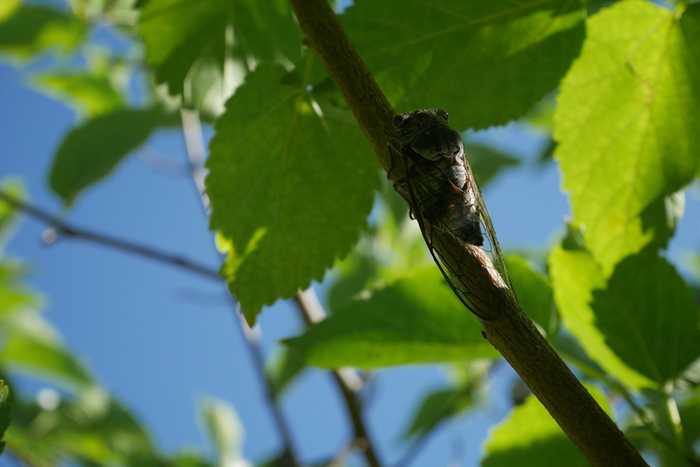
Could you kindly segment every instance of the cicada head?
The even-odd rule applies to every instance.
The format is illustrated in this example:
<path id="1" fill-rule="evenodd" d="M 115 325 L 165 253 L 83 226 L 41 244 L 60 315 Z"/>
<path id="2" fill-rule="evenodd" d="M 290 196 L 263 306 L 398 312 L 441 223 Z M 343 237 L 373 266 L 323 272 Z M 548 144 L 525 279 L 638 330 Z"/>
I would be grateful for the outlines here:
<path id="1" fill-rule="evenodd" d="M 462 157 L 463 151 L 463 143 L 459 134 L 448 125 L 449 115 L 444 110 L 429 109 L 427 110 L 419 110 L 397 116 L 393 122 L 398 131 L 400 143 L 404 146 L 408 146 L 416 153 L 428 161 L 437 162 L 449 161 L 454 162 L 456 158 Z"/>

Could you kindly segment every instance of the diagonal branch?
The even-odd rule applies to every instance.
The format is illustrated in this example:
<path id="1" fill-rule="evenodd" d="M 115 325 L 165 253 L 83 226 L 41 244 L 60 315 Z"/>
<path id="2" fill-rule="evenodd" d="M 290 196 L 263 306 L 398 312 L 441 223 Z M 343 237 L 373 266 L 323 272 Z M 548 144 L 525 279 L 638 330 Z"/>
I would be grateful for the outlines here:
<path id="1" fill-rule="evenodd" d="M 576 378 L 527 317 L 481 248 L 461 245 L 453 236 L 434 231 L 434 245 L 440 256 L 445 259 L 458 287 L 473 293 L 475 298 L 484 304 L 487 320 L 480 320 L 484 330 L 483 334 L 504 357 L 538 398 L 590 463 L 596 467 L 619 466 L 647 466 L 647 464 L 615 424 L 605 413 Z M 391 123 L 394 116 L 394 111 L 346 35 L 327 0 L 289 0 L 308 44 L 315 50 L 329 75 L 336 85 L 391 178 L 395 180 L 405 176 L 403 164 L 392 164 L 387 145 L 395 133 Z"/>

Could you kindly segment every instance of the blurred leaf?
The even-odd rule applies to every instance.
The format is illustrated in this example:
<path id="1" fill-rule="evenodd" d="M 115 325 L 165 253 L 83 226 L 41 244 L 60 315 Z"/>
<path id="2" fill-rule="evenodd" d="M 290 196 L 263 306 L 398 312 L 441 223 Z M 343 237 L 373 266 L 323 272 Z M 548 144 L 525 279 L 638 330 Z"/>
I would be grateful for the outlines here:
<path id="1" fill-rule="evenodd" d="M 20 0 L 4 0 L 0 5 L 0 22 L 4 21 L 4 20 L 12 15 L 21 5 Z"/>
<path id="2" fill-rule="evenodd" d="M 299 375 L 305 367 L 305 360 L 302 354 L 294 349 L 283 347 L 279 351 L 266 365 L 265 370 L 270 386 L 272 397 L 276 399 L 280 397 L 283 392 Z"/>
<path id="3" fill-rule="evenodd" d="M 217 465 L 220 467 L 225 467 L 234 465 L 242 467 L 248 464 L 242 459 L 242 449 L 244 434 L 244 429 L 233 407 L 224 401 L 213 399 L 207 399 L 202 404 L 201 409 L 201 414 L 209 435 L 216 446 L 218 457 Z"/>
<path id="4" fill-rule="evenodd" d="M 482 358 L 495 358 L 500 355 L 481 334 L 481 327 L 476 319 L 455 296 L 437 269 L 433 265 L 414 269 L 411 274 L 376 292 L 368 300 L 355 300 L 335 311 L 333 315 L 311 328 L 302 336 L 284 341 L 285 344 L 304 353 L 309 363 L 318 367 L 333 368 L 348 366 L 372 368 L 403 364 L 470 360 Z"/>
<path id="5" fill-rule="evenodd" d="M 89 117 L 94 117 L 112 112 L 122 108 L 124 103 L 105 75 L 90 75 L 78 73 L 43 73 L 35 76 L 33 80 L 38 86 L 47 90 L 58 98 L 67 100 L 70 104 L 84 112 Z"/>
<path id="6" fill-rule="evenodd" d="M 590 465 L 535 396 L 529 396 L 524 404 L 514 408 L 507 419 L 498 426 L 491 433 L 485 447 L 487 455 L 482 461 L 481 465 L 485 467 L 535 466 L 542 467 L 586 467 Z M 611 413 L 604 393 L 595 387 L 587 386 L 588 391 L 607 413 Z"/>
<path id="7" fill-rule="evenodd" d="M 602 272 L 588 252 L 582 251 L 569 251 L 558 247 L 553 250 L 549 259 L 549 271 L 554 293 L 554 297 L 565 328 L 576 337 L 591 358 L 599 364 L 608 374 L 612 375 L 624 385 L 634 390 L 646 387 L 655 387 L 654 382 L 626 365 L 613 351 L 606 342 L 606 337 L 596 325 L 596 316 L 592 308 L 593 290 L 603 290 L 606 285 L 606 280 Z"/>
<path id="8" fill-rule="evenodd" d="M 587 13 L 579 1 L 557 0 L 513 2 L 506 0 L 484 2 L 444 1 L 438 5 L 427 2 L 397 2 L 389 0 L 362 0 L 354 3 L 341 17 L 343 25 L 367 65 L 397 111 L 403 112 L 421 108 L 440 108 L 448 111 L 456 129 L 482 128 L 505 123 L 522 115 L 534 104 L 555 88 L 580 50 L 585 34 L 584 21 Z"/>
<path id="9" fill-rule="evenodd" d="M 26 59 L 37 53 L 50 49 L 56 49 L 62 52 L 68 52 L 78 45 L 84 37 L 86 27 L 72 15 L 63 12 L 46 6 L 36 5 L 24 5 L 14 10 L 11 15 L 0 22 L 0 53 L 4 52 L 21 59 Z"/>
<path id="10" fill-rule="evenodd" d="M 470 166 L 476 177 L 480 187 L 482 189 L 503 170 L 520 164 L 520 160 L 514 157 L 487 146 L 472 144 L 465 144 L 465 153 Z"/>
<path id="11" fill-rule="evenodd" d="M 312 280 L 322 281 L 326 268 L 331 267 L 336 259 L 347 254 L 364 227 L 373 203 L 373 190 L 378 187 L 377 162 L 352 116 L 314 99 L 314 94 L 307 91 L 306 83 L 282 84 L 289 77 L 281 66 L 260 65 L 227 104 L 227 111 L 216 123 L 216 134 L 210 144 L 211 155 L 206 164 L 210 171 L 206 183 L 213 210 L 209 228 L 219 231 L 229 241 L 219 245 L 229 252 L 222 273 L 227 277 L 230 289 L 240 302 L 249 323 L 253 323 L 262 306 L 272 304 L 278 299 L 293 297 L 300 288 L 306 289 Z"/>
<path id="12" fill-rule="evenodd" d="M 2 252 L 2 248 L 13 223 L 18 213 L 16 209 L 0 199 L 0 255 Z M 24 201 L 26 198 L 26 193 L 23 185 L 19 179 L 9 178 L 0 179 L 0 191 L 13 198 L 20 201 Z"/>
<path id="13" fill-rule="evenodd" d="M 171 94 L 181 94 L 187 77 L 198 71 L 200 66 L 212 66 L 223 71 L 227 21 L 231 24 L 233 37 L 233 52 L 236 57 L 246 59 L 254 67 L 256 62 L 269 61 L 295 62 L 301 55 L 301 34 L 293 18 L 290 4 L 273 0 L 239 1 L 214 0 L 209 2 L 193 2 L 189 0 L 149 0 L 141 8 L 140 29 L 146 48 L 146 58 L 149 64 L 154 67 L 157 83 L 167 82 Z M 205 72 L 211 77 L 212 69 Z"/>
<path id="14" fill-rule="evenodd" d="M 625 1 L 603 10 L 591 18 L 588 25 L 588 36 L 581 55 L 563 81 L 555 118 L 555 137 L 559 142 L 555 156 L 560 160 L 564 188 L 570 191 L 574 215 L 577 221 L 586 225 L 585 236 L 588 247 L 606 272 L 624 257 L 639 251 L 649 243 L 663 248 L 674 231 L 669 226 L 665 197 L 679 190 L 691 181 L 697 172 L 700 135 L 696 130 L 700 125 L 700 68 L 696 52 L 700 46 L 700 4 L 690 5 L 681 17 L 650 2 Z"/>
<path id="15" fill-rule="evenodd" d="M 63 201 L 65 205 L 71 205 L 81 191 L 106 176 L 133 150 L 145 143 L 155 129 L 173 118 L 159 109 L 143 110 L 124 109 L 90 119 L 68 133 L 57 150 L 50 172 L 49 179 L 50 187 Z"/>
<path id="16" fill-rule="evenodd" d="M 547 334 L 547 338 L 551 341 L 556 334 L 557 328 L 556 315 L 552 313 L 553 303 L 553 294 L 551 285 L 547 277 L 537 270 L 533 263 L 517 255 L 508 255 L 504 258 L 509 275 L 514 287 L 516 295 L 521 306 L 528 316 L 540 325 Z"/>
<path id="17" fill-rule="evenodd" d="M 211 463 L 206 460 L 202 458 L 200 454 L 194 452 L 190 453 L 182 453 L 169 458 L 166 465 L 173 467 L 213 467 Z"/>
<path id="18" fill-rule="evenodd" d="M 0 440 L 4 437 L 5 432 L 9 426 L 11 421 L 11 414 L 12 408 L 10 402 L 8 386 L 4 384 L 4 381 L 0 380 Z M 0 453 L 2 453 L 6 444 L 4 441 L 0 441 Z"/>
<path id="19" fill-rule="evenodd" d="M 353 252 L 344 260 L 338 264 L 334 270 L 337 273 L 338 277 L 333 283 L 328 292 L 327 300 L 329 308 L 331 312 L 339 308 L 347 302 L 352 299 L 359 293 L 364 290 L 376 269 L 376 265 L 366 256 Z"/>
<path id="20" fill-rule="evenodd" d="M 607 345 L 630 367 L 657 383 L 658 387 L 662 387 L 669 381 L 673 380 L 693 361 L 700 356 L 700 333 L 697 310 L 689 289 L 674 267 L 654 251 L 645 250 L 641 253 L 627 258 L 617 265 L 604 290 L 594 290 L 592 307 L 596 318 L 596 325 L 605 336 Z"/>
<path id="21" fill-rule="evenodd" d="M 470 387 L 456 387 L 430 392 L 423 400 L 414 415 L 410 425 L 403 436 L 406 440 L 415 437 L 421 438 L 438 426 L 442 422 L 451 417 L 463 412 L 473 405 L 474 401 L 472 396 Z"/>
<path id="22" fill-rule="evenodd" d="M 6 338 L 4 347 L 0 354 L 0 364 L 11 368 L 18 365 L 28 371 L 60 378 L 79 385 L 91 384 L 91 377 L 82 363 L 73 355 L 61 346 L 49 344 L 26 335 L 16 334 L 11 334 Z"/>

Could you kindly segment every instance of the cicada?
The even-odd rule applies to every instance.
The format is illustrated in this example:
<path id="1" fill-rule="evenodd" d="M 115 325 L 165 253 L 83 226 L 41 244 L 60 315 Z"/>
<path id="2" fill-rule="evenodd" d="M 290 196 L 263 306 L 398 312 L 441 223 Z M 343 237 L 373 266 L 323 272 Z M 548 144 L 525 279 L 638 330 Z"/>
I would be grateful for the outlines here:
<path id="1" fill-rule="evenodd" d="M 483 318 L 476 310 L 467 293 L 457 288 L 445 270 L 448 266 L 433 245 L 432 232 L 437 230 L 453 236 L 463 245 L 483 246 L 486 238 L 490 244 L 492 260 L 508 287 L 513 290 L 503 260 L 492 222 L 485 205 L 478 186 L 465 155 L 464 145 L 459 134 L 449 126 L 447 112 L 440 110 L 419 110 L 396 116 L 393 122 L 398 136 L 390 142 L 391 149 L 405 165 L 406 177 L 394 182 L 394 188 L 409 204 L 412 218 L 417 220 L 426 243 L 433 258 L 453 291 L 470 311 Z"/>

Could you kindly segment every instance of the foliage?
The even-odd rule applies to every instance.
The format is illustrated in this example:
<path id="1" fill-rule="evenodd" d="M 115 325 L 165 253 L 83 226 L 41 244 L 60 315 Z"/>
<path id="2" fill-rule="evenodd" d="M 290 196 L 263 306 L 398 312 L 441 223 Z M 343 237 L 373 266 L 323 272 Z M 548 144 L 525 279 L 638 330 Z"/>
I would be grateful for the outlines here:
<path id="1" fill-rule="evenodd" d="M 274 0 L 194 2 L 187 0 L 95 1 L 75 0 L 67 10 L 12 1 L 0 6 L 0 53 L 19 66 L 51 53 L 54 61 L 30 80 L 38 88 L 79 109 L 81 119 L 57 148 L 48 184 L 68 208 L 160 129 L 176 126 L 178 109 L 194 109 L 213 126 L 206 189 L 212 208 L 210 226 L 227 258 L 221 272 L 251 325 L 266 305 L 292 297 L 332 269 L 328 319 L 285 341 L 284 353 L 266 369 L 271 399 L 279 400 L 307 364 L 327 368 L 349 366 L 370 369 L 406 364 L 441 363 L 452 369 L 469 367 L 469 375 L 427 394 L 405 431 L 408 442 L 419 442 L 440 425 L 475 406 L 486 379 L 473 366 L 490 368 L 499 355 L 480 334 L 479 324 L 459 303 L 428 258 L 403 203 L 383 185 L 374 153 L 312 50 L 305 47 L 288 2 Z M 520 303 L 557 349 L 584 376 L 606 389 L 590 390 L 607 407 L 620 395 L 632 415 L 617 421 L 638 447 L 665 466 L 699 463 L 700 416 L 697 370 L 700 336 L 696 293 L 664 254 L 683 212 L 684 192 L 699 172 L 700 136 L 700 3 L 679 2 L 670 9 L 645 0 L 623 0 L 601 9 L 601 3 L 564 0 L 402 2 L 358 0 L 338 15 L 345 29 L 397 112 L 423 108 L 446 108 L 457 131 L 481 129 L 514 121 L 553 135 L 540 163 L 557 160 L 575 221 L 539 266 L 518 255 L 507 256 L 507 264 Z M 210 465 L 191 452 L 168 457 L 157 450 L 144 427 L 98 385 L 79 357 L 73 355 L 38 311 L 42 301 L 23 285 L 23 266 L 3 256 L 0 260 L 0 373 L 11 388 L 13 374 L 28 372 L 69 387 L 55 404 L 35 403 L 11 389 L 0 404 L 0 428 L 6 418 L 6 399 L 13 404 L 11 424 L 6 433 L 7 449 L 31 465 L 52 465 L 60 460 L 83 465 Z M 532 396 L 491 433 L 482 465 L 584 465 L 577 451 Z M 203 403 L 202 416 L 218 450 L 215 464 L 241 463 L 241 428 L 234 411 L 217 400 Z M 516 171 L 519 161 L 495 148 L 466 142 L 481 187 L 509 166 Z M 92 48 L 90 32 L 109 19 L 115 33 L 127 38 L 134 52 L 120 57 Z M 134 106 L 124 74 L 146 81 L 146 95 Z M 0 233 L 6 234 L 14 212 L 0 202 Z"/>

